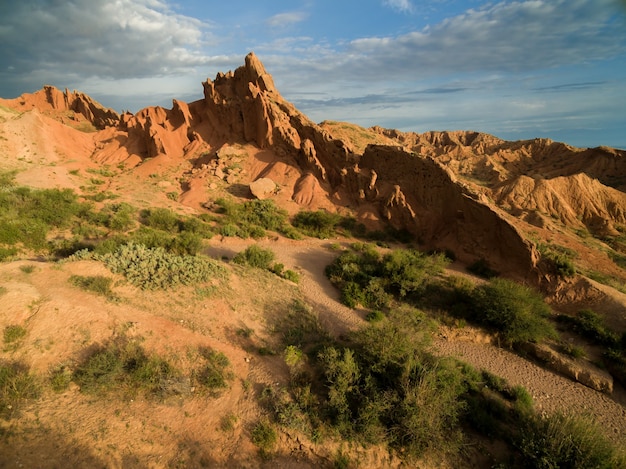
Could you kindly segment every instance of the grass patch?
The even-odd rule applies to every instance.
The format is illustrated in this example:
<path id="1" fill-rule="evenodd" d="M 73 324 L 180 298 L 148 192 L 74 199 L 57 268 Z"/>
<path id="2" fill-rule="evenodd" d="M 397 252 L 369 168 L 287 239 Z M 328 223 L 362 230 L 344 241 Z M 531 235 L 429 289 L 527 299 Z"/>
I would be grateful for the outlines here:
<path id="1" fill-rule="evenodd" d="M 238 422 L 238 417 L 234 414 L 230 413 L 223 416 L 220 420 L 220 430 L 224 432 L 230 432 L 234 431 L 236 423 Z"/>
<path id="2" fill-rule="evenodd" d="M 29 367 L 23 363 L 14 361 L 0 360 L 0 415 L 4 418 L 10 418 L 19 410 L 19 406 L 24 400 L 37 398 L 40 394 L 40 386 L 38 381 L 34 375 L 30 373 Z"/>
<path id="3" fill-rule="evenodd" d="M 8 325 L 4 328 L 3 335 L 3 339 L 5 346 L 4 351 L 14 350 L 18 348 L 22 340 L 27 334 L 27 330 L 23 326 L 19 325 Z"/>
<path id="4" fill-rule="evenodd" d="M 134 396 L 138 394 L 142 394 L 148 397 L 166 397 L 175 388 L 170 384 L 180 379 L 180 374 L 169 362 L 155 355 L 148 354 L 138 340 L 131 340 L 124 336 L 119 336 L 104 345 L 94 348 L 88 356 L 75 370 L 72 375 L 72 379 L 80 386 L 81 392 L 99 395 L 120 393 L 125 396 Z"/>
<path id="5" fill-rule="evenodd" d="M 251 432 L 251 441 L 259 448 L 261 456 L 265 459 L 270 457 L 278 440 L 278 435 L 272 423 L 267 419 L 261 419 L 254 427 Z"/>
<path id="6" fill-rule="evenodd" d="M 111 289 L 111 286 L 113 282 L 113 278 L 102 276 L 88 276 L 72 275 L 69 279 L 71 284 L 80 288 L 83 290 L 107 297 L 109 299 L 114 299 L 117 297 Z"/>
<path id="7" fill-rule="evenodd" d="M 68 389 L 72 379 L 72 374 L 71 369 L 67 366 L 62 364 L 52 368 L 49 372 L 48 380 L 51 388 L 54 392 L 59 393 L 63 392 Z"/>
<path id="8" fill-rule="evenodd" d="M 527 419 L 516 440 L 516 445 L 522 455 L 525 468 L 561 468 L 565 467 L 576 468 L 611 468 L 626 467 L 626 459 L 623 454 L 619 454 L 614 447 L 602 434 L 599 428 L 589 419 L 584 417 L 561 414 L 557 414 L 545 417 L 536 416 Z"/>
<path id="9" fill-rule="evenodd" d="M 222 227 L 220 231 L 223 236 L 236 236 L 242 238 L 251 238 L 258 239 L 266 236 L 266 230 L 280 233 L 290 238 L 297 239 L 299 236 L 288 223 L 288 215 L 286 211 L 277 207 L 271 199 L 246 201 L 240 205 L 230 200 L 222 198 L 215 201 L 216 209 L 217 213 L 222 214 Z"/>
<path id="10" fill-rule="evenodd" d="M 22 272 L 26 274 L 29 274 L 35 271 L 35 266 L 31 264 L 27 265 L 23 265 L 19 267 Z"/>
<path id="11" fill-rule="evenodd" d="M 228 382 L 233 379 L 233 373 L 229 371 L 230 361 L 223 353 L 217 352 L 209 347 L 203 347 L 199 349 L 200 356 L 203 360 L 203 364 L 195 373 L 195 381 L 207 389 L 212 396 L 218 396 L 223 389 L 229 388 Z"/>

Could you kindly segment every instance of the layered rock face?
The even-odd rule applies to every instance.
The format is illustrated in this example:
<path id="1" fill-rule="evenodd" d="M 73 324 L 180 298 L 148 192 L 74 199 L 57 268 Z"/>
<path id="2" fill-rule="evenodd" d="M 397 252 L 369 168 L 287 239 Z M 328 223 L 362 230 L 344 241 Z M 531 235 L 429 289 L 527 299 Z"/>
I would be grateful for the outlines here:
<path id="1" fill-rule="evenodd" d="M 358 164 L 345 173 L 346 184 L 359 200 L 373 202 L 378 205 L 381 215 L 397 228 L 410 230 L 425 247 L 452 250 L 460 261 L 471 262 L 481 259 L 488 259 L 491 264 L 511 273 L 530 278 L 539 258 L 533 247 L 505 217 L 496 207 L 491 206 L 484 196 L 458 181 L 454 174 L 433 158 L 419 156 L 398 147 L 370 145 L 366 149 Z"/>

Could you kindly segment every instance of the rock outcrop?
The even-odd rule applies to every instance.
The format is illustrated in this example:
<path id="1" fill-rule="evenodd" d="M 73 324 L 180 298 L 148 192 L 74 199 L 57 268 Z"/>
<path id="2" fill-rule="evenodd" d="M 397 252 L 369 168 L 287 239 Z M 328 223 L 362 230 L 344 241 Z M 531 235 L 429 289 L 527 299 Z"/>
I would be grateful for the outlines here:
<path id="1" fill-rule="evenodd" d="M 46 85 L 43 89 L 31 94 L 29 93 L 24 94 L 19 97 L 12 100 L 6 100 L 7 105 L 21 111 L 36 109 L 40 111 L 72 111 L 82 115 L 88 121 L 98 129 L 117 126 L 119 121 L 119 116 L 114 110 L 106 108 L 85 94 L 77 91 L 71 92 L 68 90 L 62 91 L 50 85 Z"/>
<path id="2" fill-rule="evenodd" d="M 488 259 L 494 267 L 530 278 L 538 260 L 538 255 L 534 248 L 497 208 L 491 206 L 483 196 L 460 183 L 452 173 L 433 158 L 419 156 L 397 147 L 377 146 L 368 146 L 357 167 L 352 169 L 352 173 L 361 177 L 357 187 L 349 189 L 357 201 L 363 199 L 375 200 L 379 202 L 383 216 L 395 227 L 409 229 L 425 247 L 452 250 L 461 261 L 472 262 L 482 258 Z"/>

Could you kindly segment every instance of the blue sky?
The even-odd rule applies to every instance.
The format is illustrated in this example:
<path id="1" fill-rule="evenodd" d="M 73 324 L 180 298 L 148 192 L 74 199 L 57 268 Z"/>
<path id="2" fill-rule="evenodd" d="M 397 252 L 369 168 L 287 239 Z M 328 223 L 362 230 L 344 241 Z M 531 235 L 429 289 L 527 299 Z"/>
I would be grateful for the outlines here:
<path id="1" fill-rule="evenodd" d="M 544 137 L 582 147 L 605 145 L 626 149 L 626 0 L 529 0 L 507 1 L 455 0 L 275 0 L 268 2 L 233 0 L 221 2 L 194 0 L 22 0 L 18 2 L 0 1 L 0 97 L 10 98 L 39 89 L 45 84 L 83 91 L 110 108 L 135 111 L 152 104 L 170 107 L 173 98 L 191 101 L 202 98 L 202 81 L 242 65 L 248 51 L 257 53 L 283 95 L 314 121 L 343 120 L 364 126 L 379 125 L 406 131 L 451 130 L 477 130 L 511 140 Z"/>

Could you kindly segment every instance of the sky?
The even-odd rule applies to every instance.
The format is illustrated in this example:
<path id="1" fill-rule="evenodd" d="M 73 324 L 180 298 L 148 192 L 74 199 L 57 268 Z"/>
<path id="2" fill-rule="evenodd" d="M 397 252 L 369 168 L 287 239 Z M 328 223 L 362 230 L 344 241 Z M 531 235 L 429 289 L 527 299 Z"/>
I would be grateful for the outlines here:
<path id="1" fill-rule="evenodd" d="M 81 91 L 118 112 L 156 105 L 172 108 L 172 98 L 190 102 L 203 98 L 202 81 L 243 65 L 245 55 L 253 50 L 273 77 L 279 92 L 316 123 L 325 120 L 347 121 L 366 127 L 374 125 L 419 133 L 432 130 L 471 130 L 485 132 L 507 140 L 547 138 L 580 147 L 609 146 L 626 149 L 626 0 L 287 0 L 224 0 L 0 0 L 0 97 L 13 98 L 49 85 Z"/>

